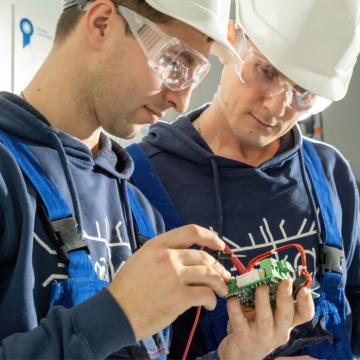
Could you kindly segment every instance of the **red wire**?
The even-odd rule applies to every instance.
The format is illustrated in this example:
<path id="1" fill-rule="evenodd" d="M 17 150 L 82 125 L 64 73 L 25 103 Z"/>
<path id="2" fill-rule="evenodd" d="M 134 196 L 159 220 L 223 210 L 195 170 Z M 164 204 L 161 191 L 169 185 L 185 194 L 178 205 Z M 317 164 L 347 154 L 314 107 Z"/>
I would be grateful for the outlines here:
<path id="1" fill-rule="evenodd" d="M 250 261 L 246 269 L 246 273 L 247 272 L 251 271 L 254 266 L 260 261 L 268 257 L 273 254 L 274 251 L 277 252 L 288 249 L 295 246 L 300 253 L 302 262 L 302 267 L 300 275 L 304 275 L 307 279 L 307 281 L 304 286 L 309 288 L 312 282 L 312 280 L 311 276 L 307 270 L 306 267 L 306 258 L 304 249 L 301 245 L 297 244 L 290 244 L 274 249 L 273 251 L 269 251 L 254 258 Z"/>
<path id="2" fill-rule="evenodd" d="M 189 336 L 187 344 L 183 355 L 182 360 L 186 360 L 187 355 L 190 347 L 195 330 L 198 322 L 201 310 L 201 306 L 198 306 L 196 315 L 191 332 Z"/>
<path id="3" fill-rule="evenodd" d="M 239 273 L 239 274 L 243 274 L 246 272 L 246 268 L 245 267 L 238 258 L 234 257 L 233 256 L 230 260 L 233 264 Z M 234 255 L 233 251 L 225 244 L 225 250 L 224 248 L 225 253 L 229 253 Z"/>
<path id="4" fill-rule="evenodd" d="M 186 360 L 186 357 L 190 347 L 195 330 L 198 322 L 201 310 L 201 306 L 198 306 L 196 315 L 192 328 L 191 332 L 189 336 L 185 350 L 183 354 L 182 360 Z M 204 250 L 204 246 L 202 246 L 201 245 L 200 250 Z"/>

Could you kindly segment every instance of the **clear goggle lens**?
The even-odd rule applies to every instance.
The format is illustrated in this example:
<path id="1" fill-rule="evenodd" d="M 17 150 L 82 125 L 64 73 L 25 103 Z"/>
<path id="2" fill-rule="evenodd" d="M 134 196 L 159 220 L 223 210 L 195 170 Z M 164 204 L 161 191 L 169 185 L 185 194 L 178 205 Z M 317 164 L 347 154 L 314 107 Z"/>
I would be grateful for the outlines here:
<path id="1" fill-rule="evenodd" d="M 210 69 L 210 64 L 207 58 L 178 39 L 173 37 L 155 24 L 133 11 L 123 6 L 117 6 L 118 11 L 127 21 L 134 36 L 137 40 L 145 55 L 148 60 L 149 65 L 163 82 L 168 87 L 172 90 L 177 91 L 182 90 L 190 86 L 193 88 L 202 81 Z"/>
<path id="2" fill-rule="evenodd" d="M 303 112 L 301 119 L 305 118 L 313 114 L 320 112 L 330 105 L 332 101 L 310 92 L 294 83 L 274 67 L 271 63 L 266 60 L 260 52 L 247 45 L 245 35 L 242 36 L 243 40 L 239 42 L 237 48 L 243 63 L 235 65 L 235 70 L 241 81 L 254 90 L 262 95 L 269 97 L 273 97 L 285 92 L 286 96 L 286 105 L 298 112 Z"/>

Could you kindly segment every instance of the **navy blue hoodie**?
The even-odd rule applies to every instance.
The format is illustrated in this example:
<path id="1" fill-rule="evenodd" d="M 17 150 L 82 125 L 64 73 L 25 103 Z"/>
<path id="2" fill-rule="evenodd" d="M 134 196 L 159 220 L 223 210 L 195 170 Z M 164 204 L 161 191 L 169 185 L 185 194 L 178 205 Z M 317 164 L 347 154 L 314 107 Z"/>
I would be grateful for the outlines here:
<path id="1" fill-rule="evenodd" d="M 0 358 L 22 359 L 27 358 L 60 359 L 69 358 L 73 359 L 104 358 L 120 349 L 135 343 L 134 333 L 127 318 L 107 289 L 69 310 L 58 306 L 49 311 L 50 285 L 52 280 L 60 281 L 67 277 L 64 266 L 57 256 L 53 242 L 48 236 L 36 211 L 40 199 L 32 184 L 22 174 L 15 160 L 4 145 L 0 143 L 0 352 Z M 10 93 L 0 93 L 0 129 L 17 135 L 27 144 L 65 200 L 76 218 L 83 238 L 87 243 L 94 268 L 100 279 L 111 281 L 123 263 L 135 249 L 135 239 L 128 235 L 127 226 L 129 215 L 127 208 L 126 182 L 133 172 L 133 162 L 125 150 L 102 133 L 99 153 L 94 159 L 90 150 L 80 141 L 51 127 L 45 118 L 25 101 Z M 133 189 L 158 234 L 164 230 L 162 219 L 137 189 Z M 64 161 L 68 164 L 70 171 L 66 170 Z"/>
<path id="2" fill-rule="evenodd" d="M 232 250 L 247 256 L 240 259 L 245 266 L 254 257 L 279 246 L 291 243 L 300 243 L 306 250 L 308 269 L 313 275 L 319 263 L 319 241 L 318 234 L 321 230 L 317 228 L 315 219 L 319 218 L 317 201 L 307 174 L 303 170 L 299 156 L 299 150 L 302 145 L 302 135 L 297 125 L 282 138 L 280 149 L 274 157 L 255 168 L 241 162 L 214 155 L 209 147 L 191 123 L 207 107 L 203 107 L 185 116 L 181 116 L 172 124 L 161 122 L 150 127 L 149 133 L 140 144 L 149 157 L 180 217 L 184 224 L 194 223 L 212 229 L 222 236 Z M 323 166 L 333 203 L 339 228 L 342 234 L 345 257 L 342 264 L 343 270 L 343 278 L 349 302 L 347 306 L 349 337 L 351 330 L 351 321 L 353 317 L 352 344 L 354 353 L 360 353 L 360 253 L 358 225 L 358 200 L 356 184 L 348 163 L 336 149 L 324 143 L 314 142 L 315 149 Z M 174 325 L 174 334 L 170 353 L 170 357 L 176 359 L 181 356 L 190 332 L 195 316 L 194 308 L 178 318 Z M 188 358 L 193 358 L 207 352 L 200 327 L 198 325 Z M 302 261 L 296 249 L 278 253 L 278 258 L 287 260 L 296 268 Z M 228 268 L 237 276 L 236 270 L 228 262 Z M 315 199 L 315 206 L 311 207 L 311 198 Z M 317 274 L 313 278 L 316 287 Z M 307 194 L 307 186 L 312 196 Z"/>

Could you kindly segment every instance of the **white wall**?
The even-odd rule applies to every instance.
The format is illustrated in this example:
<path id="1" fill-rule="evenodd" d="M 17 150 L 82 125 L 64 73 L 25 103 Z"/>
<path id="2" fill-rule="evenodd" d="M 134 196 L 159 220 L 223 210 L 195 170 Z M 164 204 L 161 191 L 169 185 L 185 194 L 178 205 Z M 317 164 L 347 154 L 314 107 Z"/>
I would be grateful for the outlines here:
<path id="1" fill-rule="evenodd" d="M 360 59 L 359 59 L 352 78 L 347 95 L 341 101 L 334 103 L 327 109 L 323 112 L 324 120 L 324 141 L 333 145 L 340 151 L 349 162 L 357 182 L 360 182 Z"/>
<path id="2" fill-rule="evenodd" d="M 50 15 L 57 18 L 61 14 L 63 1 L 59 0 L 0 0 L 0 89 L 2 90 L 11 91 L 11 80 L 12 52 L 12 4 L 24 6 L 39 13 L 43 13 L 45 17 Z"/>

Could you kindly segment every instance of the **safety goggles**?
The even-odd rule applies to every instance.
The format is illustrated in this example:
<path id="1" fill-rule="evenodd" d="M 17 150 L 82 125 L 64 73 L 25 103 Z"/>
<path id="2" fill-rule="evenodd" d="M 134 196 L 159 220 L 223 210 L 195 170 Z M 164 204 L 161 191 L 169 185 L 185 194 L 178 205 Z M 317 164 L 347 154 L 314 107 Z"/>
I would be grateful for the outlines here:
<path id="1" fill-rule="evenodd" d="M 167 87 L 174 91 L 182 90 L 190 86 L 194 88 L 201 82 L 209 71 L 211 66 L 207 58 L 197 51 L 178 39 L 172 36 L 155 24 L 137 13 L 123 6 L 116 5 L 117 11 L 125 19 L 138 43 L 144 53 L 150 67 L 163 82 Z M 89 2 L 81 8 L 85 11 L 89 8 Z"/>
<path id="2" fill-rule="evenodd" d="M 128 23 L 134 35 L 148 60 L 149 65 L 163 82 L 166 86 L 175 91 L 182 90 L 190 86 L 193 88 L 201 82 L 210 69 L 210 64 L 207 58 L 178 39 L 170 35 L 152 22 L 133 11 L 125 7 L 118 5 L 117 7 L 118 11 L 125 19 Z"/>
<path id="3" fill-rule="evenodd" d="M 241 38 L 237 45 L 237 50 L 242 61 L 240 64 L 235 64 L 235 70 L 241 81 L 254 90 L 264 96 L 269 97 L 273 97 L 285 92 L 286 96 L 286 105 L 296 111 L 306 113 L 300 118 L 304 118 L 310 115 L 321 111 L 330 105 L 331 101 L 306 90 L 293 82 L 279 71 L 268 61 L 264 57 L 259 51 L 248 45 L 246 37 L 243 31 Z"/>

